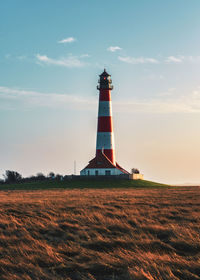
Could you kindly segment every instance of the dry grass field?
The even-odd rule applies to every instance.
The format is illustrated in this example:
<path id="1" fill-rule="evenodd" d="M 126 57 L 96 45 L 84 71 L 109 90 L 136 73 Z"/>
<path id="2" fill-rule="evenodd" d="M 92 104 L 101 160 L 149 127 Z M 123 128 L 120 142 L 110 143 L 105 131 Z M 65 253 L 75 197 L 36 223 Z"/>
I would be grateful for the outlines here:
<path id="1" fill-rule="evenodd" d="M 155 189 L 96 189 L 68 190 L 0 191 L 0 280 L 42 279 L 90 280 L 151 279 L 182 279 L 200 279 L 200 187 L 182 187 L 181 188 Z"/>

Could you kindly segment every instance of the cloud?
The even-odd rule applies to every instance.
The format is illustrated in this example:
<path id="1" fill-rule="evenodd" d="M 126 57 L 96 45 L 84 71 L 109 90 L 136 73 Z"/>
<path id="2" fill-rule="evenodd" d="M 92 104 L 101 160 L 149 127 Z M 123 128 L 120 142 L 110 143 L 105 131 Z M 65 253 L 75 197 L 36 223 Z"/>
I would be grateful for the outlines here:
<path id="1" fill-rule="evenodd" d="M 179 96 L 169 93 L 175 91 L 174 87 L 170 89 L 169 88 L 168 93 L 159 94 L 157 98 L 147 99 L 141 100 L 143 99 L 122 100 L 115 103 L 115 107 L 118 112 L 131 113 L 159 114 L 182 113 L 200 113 L 200 87 L 197 87 L 196 89 L 186 95 Z"/>
<path id="2" fill-rule="evenodd" d="M 111 46 L 106 49 L 111 52 L 115 52 L 119 50 L 121 50 L 123 49 L 118 46 Z"/>
<path id="3" fill-rule="evenodd" d="M 177 55 L 175 56 L 171 55 L 173 56 L 164 57 L 160 57 L 160 59 L 159 60 L 155 58 L 147 58 L 142 56 L 140 57 L 121 56 L 118 56 L 118 59 L 123 62 L 130 64 L 149 64 L 147 63 L 154 64 L 162 63 L 173 64 L 190 63 L 195 64 L 200 63 L 200 56 L 189 56 Z"/>
<path id="4" fill-rule="evenodd" d="M 144 80 L 162 80 L 166 78 L 162 75 L 160 74 L 150 73 L 143 77 Z"/>
<path id="5" fill-rule="evenodd" d="M 90 57 L 90 55 L 88 54 L 83 54 L 79 56 L 81 57 L 79 58 L 83 58 Z"/>
<path id="6" fill-rule="evenodd" d="M 0 86 L 0 108 L 6 110 L 12 110 L 18 108 L 23 108 L 28 109 L 41 107 L 56 108 L 67 108 L 73 110 L 96 110 L 96 106 L 98 101 L 95 97 L 85 98 L 79 95 L 54 93 L 45 93 L 34 91 Z M 200 86 L 185 95 L 178 95 L 177 89 L 173 88 L 169 88 L 167 92 L 165 93 L 158 94 L 157 97 L 145 99 L 125 99 L 113 102 L 113 108 L 115 112 L 120 112 L 132 114 L 138 113 L 147 114 L 154 114 L 187 113 L 200 113 Z"/>
<path id="7" fill-rule="evenodd" d="M 185 63 L 183 62 L 187 63 L 191 63 L 193 64 L 200 63 L 200 56 L 194 56 L 190 55 L 186 56 L 180 55 L 176 55 L 178 56 L 168 56 L 165 60 L 165 62 L 170 63 Z"/>
<path id="8" fill-rule="evenodd" d="M 194 63 L 200 63 L 200 56 L 188 56 L 187 59 L 189 62 Z"/>
<path id="9" fill-rule="evenodd" d="M 87 99 L 83 98 L 80 96 L 70 94 L 48 93 L 43 93 L 35 91 L 19 89 L 7 87 L 0 86 L 0 100 L 9 101 L 9 109 L 11 106 L 11 102 L 14 108 L 19 105 L 27 108 L 38 107 L 52 107 L 56 108 L 57 107 L 61 107 L 74 108 L 74 110 L 86 109 L 89 110 L 94 107 L 90 105 L 95 105 L 97 101 L 91 98 L 92 99 Z"/>
<path id="10" fill-rule="evenodd" d="M 67 43 L 71 43 L 75 41 L 76 39 L 73 37 L 70 37 L 63 39 L 57 42 L 63 44 Z"/>
<path id="11" fill-rule="evenodd" d="M 43 55 L 37 54 L 36 57 L 38 63 L 44 65 L 54 65 L 61 66 L 65 67 L 74 68 L 82 67 L 86 65 L 86 63 L 80 60 L 80 58 L 76 56 L 68 55 L 68 57 L 64 57 L 57 59 L 51 58 L 46 55 Z"/>
<path id="12" fill-rule="evenodd" d="M 19 60 L 26 60 L 27 58 L 27 56 L 25 55 L 22 55 L 15 57 Z"/>
<path id="13" fill-rule="evenodd" d="M 176 56 L 178 57 L 172 56 L 168 56 L 170 57 L 167 57 L 165 61 L 168 63 L 182 63 L 184 60 L 184 56 Z"/>
<path id="14" fill-rule="evenodd" d="M 156 59 L 152 58 L 138 57 L 139 58 L 132 57 L 126 56 L 128 57 L 123 57 L 119 56 L 118 59 L 123 62 L 130 64 L 144 64 L 148 63 L 153 64 L 157 64 L 160 62 Z"/>

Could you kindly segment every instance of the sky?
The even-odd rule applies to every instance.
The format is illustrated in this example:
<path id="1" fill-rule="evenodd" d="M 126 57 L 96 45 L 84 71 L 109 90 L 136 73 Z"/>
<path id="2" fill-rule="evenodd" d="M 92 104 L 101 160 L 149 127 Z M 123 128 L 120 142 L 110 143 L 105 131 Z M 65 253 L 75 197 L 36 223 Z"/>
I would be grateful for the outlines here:
<path id="1" fill-rule="evenodd" d="M 14 170 L 25 176 L 33 175 L 39 172 L 47 174 L 51 171 L 65 175 L 74 173 L 74 161 L 76 161 L 76 175 L 95 156 L 98 102 L 98 92 L 96 88 L 99 76 L 105 67 L 112 78 L 114 89 L 112 93 L 113 116 L 117 162 L 128 171 L 132 168 L 138 168 L 147 180 L 173 184 L 200 184 L 200 74 L 200 0 L 194 0 L 112 0 L 108 1 L 86 0 L 36 0 L 32 1 L 22 0 L 8 0 L 0 2 L 0 177 L 8 170 Z"/>

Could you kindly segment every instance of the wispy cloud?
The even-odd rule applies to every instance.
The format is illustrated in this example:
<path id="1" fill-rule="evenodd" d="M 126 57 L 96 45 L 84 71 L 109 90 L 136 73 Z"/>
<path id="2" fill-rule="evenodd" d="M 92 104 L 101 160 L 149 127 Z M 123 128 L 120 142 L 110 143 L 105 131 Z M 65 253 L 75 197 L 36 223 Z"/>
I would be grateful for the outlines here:
<path id="1" fill-rule="evenodd" d="M 80 96 L 70 94 L 50 93 L 44 93 L 35 91 L 6 87 L 0 86 L 0 100 L 7 100 L 9 101 L 9 105 L 13 104 L 13 107 L 21 105 L 26 108 L 39 107 L 61 107 L 74 108 L 74 110 L 76 110 L 85 109 L 90 110 L 91 106 L 95 104 L 96 102 L 93 98 L 89 99 L 83 98 Z"/>
<path id="2" fill-rule="evenodd" d="M 50 93 L 44 93 L 35 91 L 19 89 L 7 87 L 0 86 L 0 101 L 1 109 L 6 100 L 7 107 L 3 109 L 15 109 L 19 107 L 19 106 L 27 109 L 37 107 L 64 108 L 68 108 L 74 110 L 96 110 L 97 99 L 93 98 L 84 98 L 80 96 L 70 94 Z M 115 101 L 113 105 L 114 112 L 115 111 L 133 114 L 138 113 L 152 114 L 187 113 L 200 113 L 200 87 L 197 87 L 196 89 L 184 96 L 169 93 L 174 92 L 177 89 L 171 88 L 168 91 L 169 94 L 165 93 L 159 95 L 155 98 L 141 99 L 131 99 Z"/>
<path id="3" fill-rule="evenodd" d="M 148 63 L 153 64 L 157 64 L 160 62 L 157 59 L 153 58 L 138 57 L 138 58 L 126 56 L 122 57 L 123 56 L 119 56 L 118 59 L 123 62 L 130 64 L 148 64 Z"/>
<path id="4" fill-rule="evenodd" d="M 42 55 L 38 54 L 36 55 L 37 63 L 44 65 L 54 65 L 67 67 L 71 68 L 82 67 L 86 65 L 88 65 L 83 61 L 81 61 L 80 57 L 69 55 L 67 56 L 69 57 L 62 57 L 58 59 L 51 58 L 46 55 Z"/>
<path id="5" fill-rule="evenodd" d="M 200 63 L 200 56 L 187 56 L 186 59 L 188 62 L 196 64 L 196 63 Z"/>
<path id="6" fill-rule="evenodd" d="M 28 60 L 29 57 L 26 55 L 16 55 L 6 54 L 5 57 L 6 59 L 17 60 L 22 60 L 20 61 L 24 60 Z"/>
<path id="7" fill-rule="evenodd" d="M 115 106 L 116 110 L 120 112 L 133 113 L 157 114 L 180 113 L 200 113 L 200 87 L 194 90 L 186 95 L 182 96 L 177 96 L 169 93 L 175 90 L 174 88 L 169 89 L 168 92 L 169 94 L 165 93 L 166 94 L 161 94 L 156 98 L 140 100 L 136 99 L 128 100 L 122 100 L 116 103 Z"/>
<path id="8" fill-rule="evenodd" d="M 189 63 L 193 64 L 200 63 L 200 56 L 184 55 L 179 55 L 175 56 L 168 56 L 165 60 L 166 63 L 174 63 L 178 64 L 183 63 Z"/>
<path id="9" fill-rule="evenodd" d="M 77 40 L 73 37 L 68 37 L 66 38 L 65 38 L 61 40 L 60 40 L 57 42 L 63 44 L 67 43 L 71 43 Z"/>
<path id="10" fill-rule="evenodd" d="M 147 74 L 147 75 L 143 77 L 143 80 L 162 80 L 166 78 L 162 75 L 160 74 L 151 73 Z"/>
<path id="11" fill-rule="evenodd" d="M 118 46 L 111 46 L 106 49 L 111 52 L 115 52 L 119 50 L 122 50 L 122 48 Z"/>
<path id="12" fill-rule="evenodd" d="M 149 64 L 147 63 L 154 64 L 161 64 L 165 63 L 170 64 L 175 64 L 188 63 L 195 64 L 200 63 L 200 56 L 194 56 L 190 55 L 186 56 L 182 55 L 175 55 L 177 56 L 172 55 L 171 56 L 165 57 L 159 57 L 159 59 L 155 58 L 150 58 L 141 56 L 141 57 L 122 56 L 118 56 L 118 60 L 130 64 Z"/>
<path id="13" fill-rule="evenodd" d="M 182 63 L 184 60 L 185 59 L 184 56 L 171 56 L 167 57 L 165 61 L 168 63 Z"/>
<path id="14" fill-rule="evenodd" d="M 19 60 L 26 60 L 27 58 L 27 56 L 25 55 L 22 55 L 15 57 Z"/>
<path id="15" fill-rule="evenodd" d="M 81 57 L 79 58 L 83 58 L 90 57 L 90 55 L 88 54 L 83 54 L 79 56 Z"/>

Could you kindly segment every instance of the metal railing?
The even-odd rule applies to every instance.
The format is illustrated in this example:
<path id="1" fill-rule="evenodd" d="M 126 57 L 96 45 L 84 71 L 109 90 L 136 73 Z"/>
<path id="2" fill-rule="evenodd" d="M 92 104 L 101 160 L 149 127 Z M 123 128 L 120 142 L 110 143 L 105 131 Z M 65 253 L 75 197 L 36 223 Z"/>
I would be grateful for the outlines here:
<path id="1" fill-rule="evenodd" d="M 97 85 L 97 89 L 99 90 L 102 89 L 106 89 L 113 90 L 113 85 L 107 85 L 109 86 L 105 85 L 106 86 Z"/>

